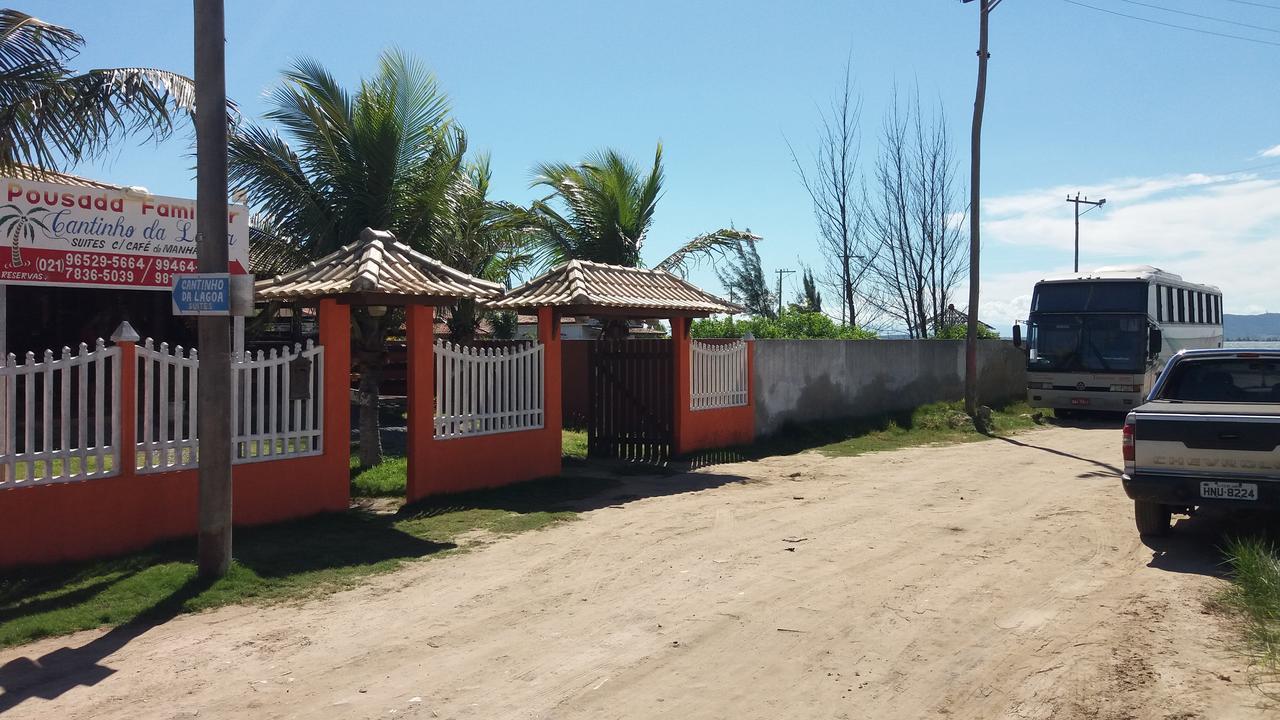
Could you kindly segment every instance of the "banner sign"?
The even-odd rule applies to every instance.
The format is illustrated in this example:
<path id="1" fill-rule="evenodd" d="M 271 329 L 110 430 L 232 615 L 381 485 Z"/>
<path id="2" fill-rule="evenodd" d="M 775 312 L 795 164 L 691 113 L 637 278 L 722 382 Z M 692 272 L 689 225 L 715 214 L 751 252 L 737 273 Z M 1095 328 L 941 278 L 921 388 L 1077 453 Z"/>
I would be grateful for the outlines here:
<path id="1" fill-rule="evenodd" d="M 123 190 L 73 186 L 0 177 L 3 188 L 0 211 L 0 284 L 172 290 L 177 275 L 197 272 L 195 201 Z M 228 243 L 229 271 L 233 274 L 246 274 L 249 256 L 248 209 L 242 205 L 228 205 Z"/>

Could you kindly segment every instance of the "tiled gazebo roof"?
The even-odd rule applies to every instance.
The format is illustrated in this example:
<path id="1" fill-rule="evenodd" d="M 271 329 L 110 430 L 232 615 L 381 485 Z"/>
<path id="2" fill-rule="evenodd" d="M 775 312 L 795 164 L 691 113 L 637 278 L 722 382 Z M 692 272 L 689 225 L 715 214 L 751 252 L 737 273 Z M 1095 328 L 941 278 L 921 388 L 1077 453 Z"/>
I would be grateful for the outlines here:
<path id="1" fill-rule="evenodd" d="M 305 299 L 324 297 L 357 296 L 394 301 L 394 297 L 447 299 L 496 297 L 501 290 L 501 285 L 472 276 L 425 255 L 396 240 L 392 233 L 365 228 L 357 241 L 291 272 L 257 282 L 255 288 L 257 298 L 262 300 Z"/>
<path id="2" fill-rule="evenodd" d="M 667 272 L 574 260 L 559 265 L 527 283 L 504 294 L 501 298 L 484 302 L 486 307 L 497 309 L 524 309 L 542 306 L 565 308 L 567 313 L 586 315 L 623 315 L 651 317 L 667 314 L 679 316 L 704 316 L 712 314 L 741 312 L 742 308 L 719 298 Z"/>

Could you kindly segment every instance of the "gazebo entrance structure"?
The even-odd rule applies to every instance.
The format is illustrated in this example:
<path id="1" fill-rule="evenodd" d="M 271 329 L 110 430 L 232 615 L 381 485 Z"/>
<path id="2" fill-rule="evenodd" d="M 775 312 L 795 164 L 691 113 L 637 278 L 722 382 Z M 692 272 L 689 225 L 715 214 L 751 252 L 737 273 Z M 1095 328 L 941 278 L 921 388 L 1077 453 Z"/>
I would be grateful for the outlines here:
<path id="1" fill-rule="evenodd" d="M 754 440 L 754 405 L 750 340 L 710 342 L 692 340 L 689 333 L 691 319 L 718 313 L 735 313 L 743 310 L 667 272 L 572 260 L 485 304 L 494 309 L 556 311 L 556 317 L 594 317 L 602 320 L 669 319 L 671 340 L 610 339 L 604 334 L 590 346 L 587 378 L 563 378 L 563 382 L 588 382 L 588 452 L 590 456 L 656 462 L 702 450 L 745 444 Z"/>
<path id="2" fill-rule="evenodd" d="M 559 333 L 550 308 L 539 309 L 539 342 L 492 347 L 464 346 L 432 338 L 435 307 L 465 299 L 486 300 L 498 297 L 502 286 L 456 270 L 397 241 L 390 232 L 364 229 L 358 241 L 293 272 L 256 284 L 259 300 L 299 300 L 341 305 L 405 306 L 408 355 L 407 499 L 411 501 L 431 495 L 496 486 L 558 474 L 561 467 Z"/>

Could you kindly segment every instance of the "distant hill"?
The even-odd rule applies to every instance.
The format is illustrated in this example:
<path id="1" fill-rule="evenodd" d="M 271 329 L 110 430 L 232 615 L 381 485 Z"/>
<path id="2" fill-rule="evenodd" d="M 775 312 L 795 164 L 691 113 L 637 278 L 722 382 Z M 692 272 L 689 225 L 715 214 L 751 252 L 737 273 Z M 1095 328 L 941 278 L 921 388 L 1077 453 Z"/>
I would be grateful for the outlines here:
<path id="1" fill-rule="evenodd" d="M 1237 315 L 1223 314 L 1225 340 L 1230 341 L 1255 340 L 1280 340 L 1280 313 L 1267 313 L 1255 315 Z"/>

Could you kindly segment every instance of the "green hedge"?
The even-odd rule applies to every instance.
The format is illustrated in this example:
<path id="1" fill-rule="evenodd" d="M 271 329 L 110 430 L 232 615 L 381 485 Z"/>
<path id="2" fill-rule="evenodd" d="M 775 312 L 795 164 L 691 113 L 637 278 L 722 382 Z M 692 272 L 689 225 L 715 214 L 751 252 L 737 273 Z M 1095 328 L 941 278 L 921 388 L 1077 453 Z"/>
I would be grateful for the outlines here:
<path id="1" fill-rule="evenodd" d="M 699 319 L 693 322 L 690 329 L 691 336 L 695 338 L 739 338 L 749 331 L 756 339 L 875 339 L 876 333 L 857 327 L 841 326 L 823 313 L 785 309 L 777 319 L 754 316 L 735 321 L 732 317 Z"/>

